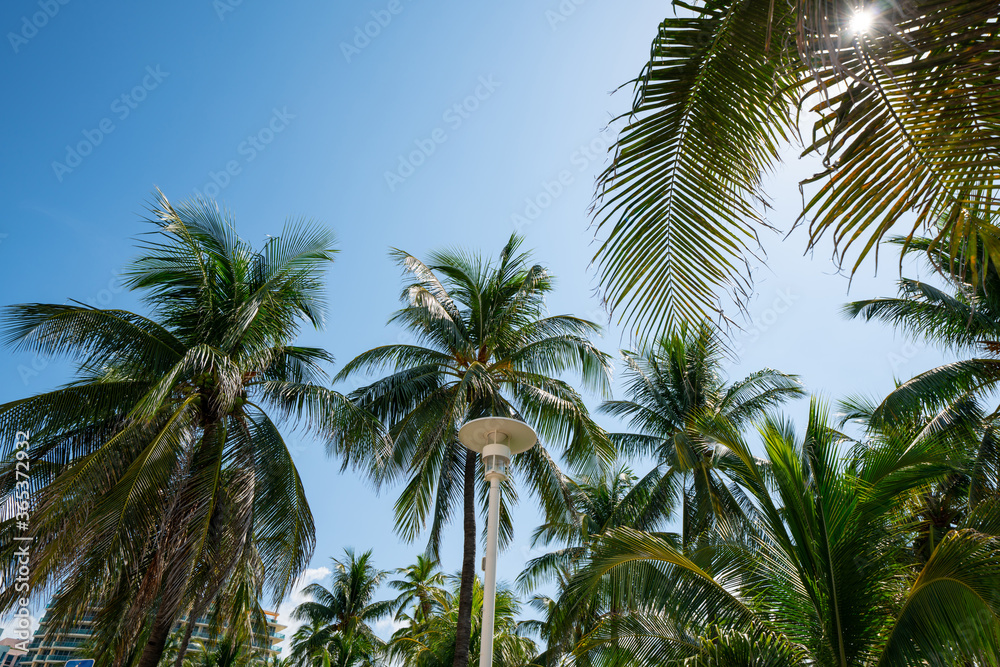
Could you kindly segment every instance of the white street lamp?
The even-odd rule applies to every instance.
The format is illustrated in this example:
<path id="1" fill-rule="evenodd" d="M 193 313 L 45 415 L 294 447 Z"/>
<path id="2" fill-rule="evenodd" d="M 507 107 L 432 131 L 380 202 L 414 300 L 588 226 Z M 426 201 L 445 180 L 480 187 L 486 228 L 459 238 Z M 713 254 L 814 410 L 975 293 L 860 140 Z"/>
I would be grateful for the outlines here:
<path id="1" fill-rule="evenodd" d="M 499 515 L 499 483 L 507 478 L 511 455 L 529 450 L 537 441 L 537 435 L 530 426 L 518 420 L 499 417 L 488 417 L 469 421 L 459 430 L 458 437 L 465 447 L 482 455 L 485 477 L 490 483 L 488 516 L 487 521 L 487 541 L 484 567 L 485 571 L 480 667 L 492 667 L 495 611 L 497 542 Z"/>

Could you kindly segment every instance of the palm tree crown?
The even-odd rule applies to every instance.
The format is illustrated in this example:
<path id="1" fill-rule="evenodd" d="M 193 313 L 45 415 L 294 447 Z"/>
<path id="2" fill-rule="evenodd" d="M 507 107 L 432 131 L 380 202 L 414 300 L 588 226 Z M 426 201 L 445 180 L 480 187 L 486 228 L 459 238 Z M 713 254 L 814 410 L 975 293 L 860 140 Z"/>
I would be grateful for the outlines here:
<path id="1" fill-rule="evenodd" d="M 679 502 L 683 542 L 687 544 L 709 529 L 715 520 L 746 519 L 740 497 L 731 493 L 724 475 L 733 459 L 730 453 L 711 438 L 705 426 L 718 421 L 736 429 L 765 414 L 767 410 L 804 393 L 796 376 L 765 369 L 733 383 L 725 383 L 721 370 L 723 349 L 721 340 L 708 322 L 695 328 L 682 325 L 678 333 L 661 338 L 655 345 L 639 352 L 624 351 L 627 400 L 607 401 L 599 409 L 603 413 L 625 419 L 634 431 L 609 436 L 622 450 L 634 454 L 653 455 L 658 463 L 637 486 L 650 492 L 651 498 L 634 527 L 650 530 L 672 515 Z"/>
<path id="2" fill-rule="evenodd" d="M 844 450 L 844 437 L 829 425 L 825 410 L 814 401 L 805 433 L 799 437 L 788 422 L 768 416 L 758 429 L 768 458 L 759 462 L 736 430 L 721 428 L 714 435 L 735 455 L 737 481 L 760 510 L 760 518 L 748 533 L 723 535 L 710 561 L 696 563 L 667 539 L 625 527 L 607 535 L 573 583 L 564 604 L 585 604 L 608 576 L 618 575 L 628 585 L 615 590 L 628 603 L 576 648 L 581 653 L 625 659 L 636 665 L 892 666 L 997 664 L 997 619 L 1000 615 L 1000 552 L 996 538 L 1000 505 L 988 502 L 936 545 L 926 563 L 914 565 L 908 539 L 914 529 L 902 507 L 917 492 L 964 464 L 941 439 L 868 441 Z"/>
<path id="3" fill-rule="evenodd" d="M 592 554 L 592 549 L 605 533 L 621 527 L 644 527 L 643 518 L 649 511 L 652 487 L 649 482 L 637 485 L 637 477 L 626 467 L 608 469 L 596 478 L 585 478 L 569 481 L 574 500 L 573 511 L 539 526 L 533 536 L 532 546 L 559 544 L 559 548 L 529 560 L 517 580 L 518 587 L 525 592 L 535 589 L 541 584 L 556 582 L 559 594 L 565 593 L 566 587 L 578 569 Z M 537 658 L 537 664 L 556 665 L 571 652 L 575 644 L 597 627 L 602 616 L 617 609 L 613 596 L 609 605 L 607 596 L 595 594 L 589 604 L 578 604 L 568 609 L 562 607 L 553 599 L 545 595 L 537 595 L 531 600 L 532 606 L 544 614 L 544 621 L 525 621 L 525 626 L 540 635 L 546 644 L 546 651 Z"/>
<path id="4" fill-rule="evenodd" d="M 414 539 L 430 520 L 428 552 L 436 558 L 443 530 L 460 502 L 463 506 L 465 544 L 455 667 L 467 666 L 475 544 L 475 491 L 478 457 L 459 443 L 456 430 L 467 420 L 491 415 L 522 419 L 534 427 L 543 443 L 513 459 L 514 476 L 525 480 L 548 514 L 559 513 L 570 501 L 561 473 L 544 445 L 559 444 L 572 464 L 594 466 L 600 453 L 611 458 L 603 431 L 592 422 L 578 392 L 556 375 L 577 371 L 586 387 L 607 393 L 610 369 L 608 358 L 587 340 L 599 326 L 571 315 L 544 315 L 544 298 L 553 288 L 552 276 L 541 266 L 529 264 L 529 255 L 518 251 L 522 239 L 512 235 L 495 262 L 459 251 L 433 253 L 428 264 L 400 250 L 393 253 L 411 280 L 401 293 L 404 306 L 390 319 L 416 337 L 416 344 L 383 345 L 362 354 L 345 366 L 338 377 L 391 370 L 389 374 L 350 394 L 359 407 L 384 421 L 393 440 L 392 454 L 374 464 L 380 482 L 403 476 L 409 479 L 396 504 L 396 529 L 407 539 Z M 510 521 L 505 504 L 500 512 L 500 543 L 511 539 Z M 512 483 L 505 484 L 505 499 L 517 499 Z M 485 502 L 485 487 L 480 486 L 480 502 Z"/>
<path id="5" fill-rule="evenodd" d="M 516 580 L 522 591 L 534 590 L 539 584 L 553 580 L 562 581 L 574 571 L 576 564 L 586 556 L 593 541 L 608 531 L 621 526 L 641 527 L 640 522 L 650 500 L 648 488 L 636 485 L 637 478 L 627 466 L 616 469 L 612 468 L 593 479 L 569 480 L 570 491 L 573 497 L 572 511 L 543 524 L 535 530 L 532 540 L 532 547 L 563 544 L 563 547 L 530 560 Z"/>
<path id="6" fill-rule="evenodd" d="M 292 658 L 298 665 L 309 666 L 321 663 L 326 667 L 349 667 L 356 665 L 371 667 L 377 664 L 385 644 L 375 633 L 371 624 L 389 615 L 392 611 L 393 601 L 375 601 L 375 595 L 389 573 L 376 568 L 372 562 L 371 549 L 359 555 L 347 548 L 343 559 L 332 559 L 334 569 L 332 585 L 329 589 L 318 583 L 309 584 L 302 592 L 312 600 L 300 604 L 293 612 L 293 618 L 308 622 L 296 634 L 292 649 Z"/>
<path id="7" fill-rule="evenodd" d="M 69 622 L 85 610 L 98 607 L 97 632 L 104 656 L 122 656 L 145 640 L 140 666 L 155 666 L 175 621 L 187 612 L 193 619 L 209 609 L 223 610 L 234 624 L 260 618 L 258 601 L 266 589 L 279 600 L 308 562 L 314 545 L 313 518 L 288 447 L 265 408 L 284 416 L 298 416 L 327 434 L 361 414 L 343 397 L 320 387 L 328 352 L 292 344 L 303 322 L 319 327 L 324 321 L 323 269 L 334 259 L 333 235 L 308 221 L 293 223 L 257 251 L 236 235 L 232 217 L 204 201 L 175 207 L 161 196 L 152 222 L 157 228 L 127 272 L 129 288 L 141 291 L 153 317 L 80 305 L 24 304 L 7 308 L 1 322 L 5 344 L 50 355 L 66 354 L 76 362 L 77 378 L 61 389 L 0 405 L 0 432 L 29 431 L 33 509 L 30 530 L 35 542 L 30 570 L 32 590 L 57 592 L 52 617 Z M 11 555 L 15 525 L 11 520 L 2 526 L 4 554 Z M 3 476 L 5 494 L 14 493 L 13 462 Z M 352 421 L 353 443 L 364 443 L 364 427 Z M 3 607 L 14 603 L 13 587 L 2 593 Z M 16 567 L 16 559 L 4 558 L 5 568 Z"/>
<path id="8" fill-rule="evenodd" d="M 885 399 L 874 414 L 875 418 L 904 420 L 924 412 L 937 413 L 943 418 L 964 402 L 986 398 L 1000 383 L 1000 274 L 985 250 L 986 241 L 957 261 L 952 258 L 947 248 L 931 239 L 910 240 L 907 251 L 923 253 L 935 275 L 944 277 L 951 289 L 943 289 L 927 282 L 910 279 L 900 280 L 898 298 L 878 298 L 855 302 L 845 306 L 844 311 L 848 316 L 883 322 L 950 352 L 968 357 L 925 372 L 903 383 Z"/>
<path id="9" fill-rule="evenodd" d="M 407 608 L 412 606 L 412 612 L 411 616 L 414 622 L 420 622 L 429 618 L 434 610 L 435 601 L 444 582 L 444 574 L 440 571 L 438 562 L 422 554 L 417 556 L 416 562 L 408 566 L 396 569 L 396 573 L 403 577 L 389 582 L 389 586 L 401 592 L 394 602 L 396 609 L 396 620 L 406 615 Z"/>
<path id="10" fill-rule="evenodd" d="M 459 586 L 451 589 L 439 589 L 436 593 L 437 602 L 435 612 L 422 621 L 412 623 L 395 632 L 389 643 L 386 656 L 391 664 L 400 664 L 406 667 L 449 667 L 453 664 L 459 615 L 458 603 L 460 581 L 455 581 Z M 496 596 L 493 664 L 497 667 L 525 667 L 533 664 L 536 651 L 535 643 L 524 635 L 525 625 L 517 620 L 522 606 L 509 588 L 499 585 Z M 471 648 L 470 661 L 478 665 L 482 623 L 483 588 L 480 580 L 476 577 L 473 588 Z"/>

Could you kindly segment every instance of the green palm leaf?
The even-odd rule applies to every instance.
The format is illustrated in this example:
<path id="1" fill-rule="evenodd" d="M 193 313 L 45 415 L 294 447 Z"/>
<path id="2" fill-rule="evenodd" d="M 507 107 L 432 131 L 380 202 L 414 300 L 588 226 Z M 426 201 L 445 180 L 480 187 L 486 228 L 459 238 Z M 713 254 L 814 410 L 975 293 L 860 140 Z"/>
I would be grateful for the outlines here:
<path id="1" fill-rule="evenodd" d="M 994 4 L 986 0 L 856 4 L 816 0 L 786 6 L 763 0 L 706 0 L 673 3 L 684 15 L 662 21 L 648 64 L 635 82 L 636 95 L 616 143 L 614 161 L 599 178 L 595 210 L 599 233 L 606 233 L 595 258 L 604 280 L 605 299 L 618 318 L 640 333 L 668 331 L 722 312 L 726 293 L 742 305 L 751 291 L 749 270 L 759 230 L 767 228 L 761 184 L 797 125 L 793 110 L 814 114 L 813 132 L 804 152 L 823 157 L 824 169 L 800 184 L 808 189 L 800 221 L 809 226 L 809 248 L 825 236 L 833 240 L 836 260 L 848 264 L 852 273 L 898 223 L 912 232 L 929 229 L 951 261 L 982 243 L 989 263 L 1000 258 L 996 226 L 1000 164 L 996 138 L 1000 117 L 994 62 L 1000 49 Z M 861 7 L 874 17 L 872 25 L 856 34 L 850 24 Z"/>
<path id="2" fill-rule="evenodd" d="M 761 183 L 764 174 L 770 170 L 791 126 L 788 68 L 791 58 L 780 42 L 792 23 L 789 10 L 764 0 L 710 1 L 696 4 L 676 3 L 687 15 L 663 20 L 652 47 L 650 61 L 635 82 L 636 95 L 617 143 L 614 161 L 599 178 L 598 230 L 607 234 L 596 256 L 604 281 L 605 298 L 612 310 L 622 311 L 618 318 L 643 331 L 670 329 L 685 321 L 693 323 L 720 309 L 719 289 L 743 295 L 750 285 L 745 260 L 756 241 L 756 227 L 763 225 Z"/>

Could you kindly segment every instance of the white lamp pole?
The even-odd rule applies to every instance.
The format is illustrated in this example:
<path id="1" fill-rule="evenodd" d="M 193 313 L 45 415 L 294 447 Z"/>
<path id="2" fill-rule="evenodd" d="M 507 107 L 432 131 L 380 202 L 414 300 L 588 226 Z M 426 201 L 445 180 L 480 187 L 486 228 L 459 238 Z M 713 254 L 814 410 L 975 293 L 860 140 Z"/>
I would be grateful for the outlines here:
<path id="1" fill-rule="evenodd" d="M 488 417 L 469 421 L 460 430 L 458 436 L 465 447 L 482 455 L 485 479 L 490 482 L 486 553 L 484 560 L 484 584 L 482 630 L 480 658 L 480 667 L 492 667 L 495 613 L 497 542 L 499 515 L 500 482 L 507 479 L 511 455 L 531 449 L 537 441 L 537 434 L 526 424 L 518 420 L 498 417 Z"/>

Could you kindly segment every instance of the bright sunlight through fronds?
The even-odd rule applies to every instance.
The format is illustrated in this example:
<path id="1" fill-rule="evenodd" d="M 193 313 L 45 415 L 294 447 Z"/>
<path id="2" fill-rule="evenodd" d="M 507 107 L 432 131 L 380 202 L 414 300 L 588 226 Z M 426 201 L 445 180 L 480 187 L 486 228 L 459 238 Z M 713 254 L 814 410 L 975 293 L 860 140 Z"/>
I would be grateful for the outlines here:
<path id="1" fill-rule="evenodd" d="M 872 26 L 875 18 L 874 13 L 870 8 L 858 7 L 850 20 L 849 27 L 849 33 L 856 35 L 864 34 L 868 32 Z"/>

